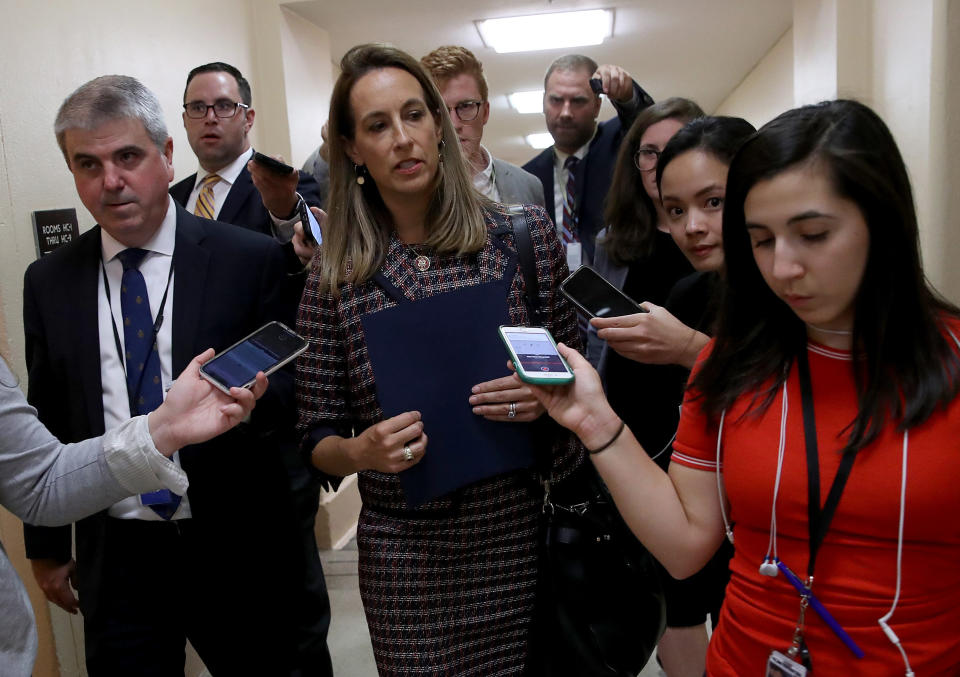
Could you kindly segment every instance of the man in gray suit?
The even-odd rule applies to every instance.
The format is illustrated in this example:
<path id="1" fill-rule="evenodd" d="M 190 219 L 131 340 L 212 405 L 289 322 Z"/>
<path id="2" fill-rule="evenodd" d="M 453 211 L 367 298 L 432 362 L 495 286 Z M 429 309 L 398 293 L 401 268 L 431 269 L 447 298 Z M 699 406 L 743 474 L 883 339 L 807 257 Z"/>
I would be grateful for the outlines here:
<path id="1" fill-rule="evenodd" d="M 545 207 L 542 183 L 536 177 L 517 166 L 493 157 L 481 143 L 483 128 L 489 117 L 490 109 L 487 84 L 483 74 L 482 65 L 470 50 L 457 46 L 441 46 L 421 59 L 421 63 L 434 79 L 447 107 L 463 151 L 473 172 L 473 182 L 478 191 L 496 202 L 507 204 L 537 204 Z"/>

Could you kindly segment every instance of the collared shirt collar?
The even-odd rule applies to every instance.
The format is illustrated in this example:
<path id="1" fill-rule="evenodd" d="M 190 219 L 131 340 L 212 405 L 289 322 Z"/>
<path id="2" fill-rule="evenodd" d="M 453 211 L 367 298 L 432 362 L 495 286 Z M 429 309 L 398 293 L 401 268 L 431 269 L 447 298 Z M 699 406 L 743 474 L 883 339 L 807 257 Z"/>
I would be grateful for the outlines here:
<path id="1" fill-rule="evenodd" d="M 198 166 L 197 176 L 195 184 L 195 188 L 200 185 L 202 181 L 208 174 L 215 173 L 219 176 L 222 181 L 232 186 L 243 169 L 252 157 L 255 150 L 251 147 L 241 154 L 231 163 L 217 172 L 209 172 Z"/>
<path id="2" fill-rule="evenodd" d="M 140 248 L 168 256 L 173 255 L 175 245 L 176 227 L 176 211 L 172 198 L 168 198 L 168 204 L 166 213 L 160 226 L 151 239 Z M 118 253 L 128 248 L 114 238 L 105 230 L 101 228 L 101 241 L 103 262 L 107 263 L 113 260 Z"/>
<path id="3" fill-rule="evenodd" d="M 495 201 L 499 201 L 499 196 L 496 189 L 493 158 L 492 154 L 482 145 L 480 147 L 487 160 L 486 167 L 481 171 L 473 175 L 472 181 L 476 190 L 482 194 Z"/>

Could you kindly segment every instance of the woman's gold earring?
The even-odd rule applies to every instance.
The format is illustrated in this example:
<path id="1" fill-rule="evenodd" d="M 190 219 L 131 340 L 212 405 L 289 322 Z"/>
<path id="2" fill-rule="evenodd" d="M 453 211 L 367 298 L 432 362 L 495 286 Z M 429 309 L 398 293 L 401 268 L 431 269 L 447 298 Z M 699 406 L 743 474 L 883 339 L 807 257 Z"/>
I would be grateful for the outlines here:
<path id="1" fill-rule="evenodd" d="M 354 162 L 354 168 L 356 176 L 356 183 L 362 186 L 365 182 L 365 176 L 364 178 L 365 169 L 364 165 L 358 165 Z"/>

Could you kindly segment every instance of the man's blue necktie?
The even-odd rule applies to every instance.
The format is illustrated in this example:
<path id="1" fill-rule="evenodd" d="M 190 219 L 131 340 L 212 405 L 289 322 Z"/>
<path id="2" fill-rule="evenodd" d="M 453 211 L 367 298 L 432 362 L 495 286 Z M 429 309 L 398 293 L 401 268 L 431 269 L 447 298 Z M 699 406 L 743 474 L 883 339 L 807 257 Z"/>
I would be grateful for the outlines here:
<path id="1" fill-rule="evenodd" d="M 147 414 L 159 407 L 163 400 L 160 361 L 145 280 L 138 268 L 148 251 L 136 248 L 128 248 L 117 255 L 123 266 L 120 297 L 124 331 L 127 388 L 131 415 Z M 167 489 L 141 494 L 141 501 L 166 520 L 171 519 L 182 498 Z"/>

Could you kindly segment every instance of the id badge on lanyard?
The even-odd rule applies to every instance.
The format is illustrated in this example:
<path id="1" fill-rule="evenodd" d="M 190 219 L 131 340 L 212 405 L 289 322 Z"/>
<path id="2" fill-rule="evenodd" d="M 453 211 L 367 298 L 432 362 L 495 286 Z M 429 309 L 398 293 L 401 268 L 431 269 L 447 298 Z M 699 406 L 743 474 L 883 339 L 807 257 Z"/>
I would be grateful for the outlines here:
<path id="1" fill-rule="evenodd" d="M 809 547 L 810 551 L 806 581 L 802 580 L 781 561 L 776 559 L 777 568 L 800 595 L 800 610 L 790 647 L 785 651 L 772 650 L 768 658 L 766 674 L 771 677 L 806 677 L 812 673 L 811 658 L 804 639 L 806 610 L 811 608 L 853 654 L 858 659 L 863 657 L 864 653 L 812 592 L 817 555 L 826 535 L 853 466 L 855 455 L 848 451 L 844 453 L 825 502 L 821 509 L 819 462 L 811 380 L 807 352 L 805 347 L 798 356 L 798 368 L 803 408 L 803 416 L 807 466 Z"/>
<path id="2" fill-rule="evenodd" d="M 569 242 L 565 244 L 566 252 L 566 259 L 569 271 L 576 271 L 582 264 L 582 242 Z"/>

